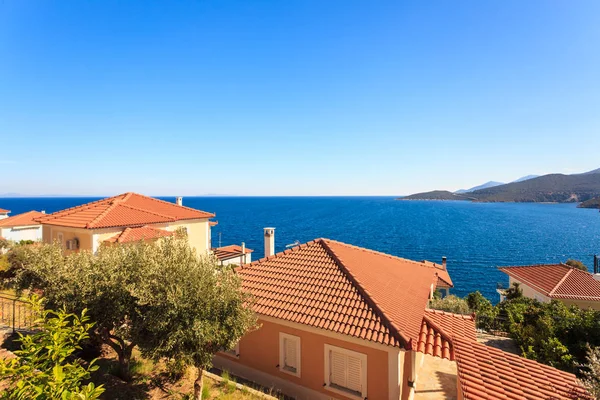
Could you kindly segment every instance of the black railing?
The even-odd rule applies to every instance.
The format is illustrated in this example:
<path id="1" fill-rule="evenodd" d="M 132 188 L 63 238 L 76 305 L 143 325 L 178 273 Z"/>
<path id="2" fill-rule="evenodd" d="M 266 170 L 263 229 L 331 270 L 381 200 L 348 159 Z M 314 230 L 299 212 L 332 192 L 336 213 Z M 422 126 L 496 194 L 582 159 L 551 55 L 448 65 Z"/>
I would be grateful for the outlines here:
<path id="1" fill-rule="evenodd" d="M 11 328 L 13 332 L 20 331 L 29 331 L 34 329 L 35 323 L 38 317 L 31 307 L 29 303 L 16 297 L 0 295 L 0 326 Z"/>

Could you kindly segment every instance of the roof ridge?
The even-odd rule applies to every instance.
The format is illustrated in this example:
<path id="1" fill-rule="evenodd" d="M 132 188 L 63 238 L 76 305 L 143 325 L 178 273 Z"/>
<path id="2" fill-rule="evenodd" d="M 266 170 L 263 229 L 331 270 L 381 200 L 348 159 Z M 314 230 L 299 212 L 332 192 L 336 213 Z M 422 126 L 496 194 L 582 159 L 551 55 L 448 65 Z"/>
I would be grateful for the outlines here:
<path id="1" fill-rule="evenodd" d="M 126 207 L 130 209 L 158 216 L 168 219 L 170 221 L 176 221 L 176 218 L 167 216 L 162 214 L 151 211 L 146 209 L 142 209 L 137 207 L 132 206 L 123 202 L 118 202 L 113 204 L 112 204 L 103 212 L 91 222 L 86 225 L 87 228 L 94 228 L 94 225 L 106 216 L 107 213 L 111 211 L 118 206 Z M 144 226 L 142 225 L 137 227 Z"/>
<path id="2" fill-rule="evenodd" d="M 139 196 L 156 201 L 156 202 L 165 203 L 174 206 L 184 208 L 188 210 L 199 212 L 198 211 L 204 212 L 208 214 L 212 214 L 214 216 L 209 218 L 213 218 L 217 215 L 215 213 L 204 211 L 181 205 L 153 197 L 133 192 L 130 192 L 130 194 Z"/>
<path id="3" fill-rule="evenodd" d="M 507 268 L 508 269 L 522 268 L 537 267 L 561 266 L 564 267 L 569 268 L 573 268 L 561 262 L 560 263 L 540 264 L 520 265 L 500 266 L 496 267 L 499 269 Z"/>
<path id="4" fill-rule="evenodd" d="M 561 263 L 559 264 L 540 264 L 525 266 L 498 267 L 498 270 L 504 272 L 508 275 L 511 276 L 509 272 L 502 270 L 505 269 L 509 269 L 507 270 L 520 268 L 539 267 L 565 267 L 570 270 L 571 268 Z M 545 289 L 537 284 L 532 282 L 524 277 L 516 275 L 516 277 L 523 283 L 539 291 L 546 296 L 550 296 L 550 294 L 556 287 L 549 291 Z M 559 282 L 560 283 L 565 277 L 564 275 Z M 569 274 L 568 270 L 565 275 Z"/>
<path id="5" fill-rule="evenodd" d="M 549 297 L 552 297 L 554 293 L 559 287 L 567 278 L 572 272 L 575 269 L 571 268 L 567 271 L 567 272 L 559 281 L 554 287 L 548 294 Z"/>
<path id="6" fill-rule="evenodd" d="M 297 251 L 300 249 L 316 243 L 322 239 L 315 239 L 308 242 L 304 243 L 274 254 L 270 256 L 267 256 L 244 265 L 237 268 L 234 270 L 242 269 L 246 269 L 265 262 L 279 256 L 293 252 Z"/>
<path id="7" fill-rule="evenodd" d="M 442 269 L 435 267 L 430 267 L 423 262 L 400 257 L 389 254 L 375 250 L 362 247 L 327 238 L 314 239 L 319 240 L 327 241 L 335 243 L 355 249 L 367 252 L 372 253 L 392 259 L 406 261 L 421 266 L 425 266 L 429 268 Z M 426 260 L 422 261 L 427 261 L 435 265 L 436 263 Z"/>
<path id="8" fill-rule="evenodd" d="M 327 239 L 323 239 L 322 238 L 314 241 L 320 243 L 327 253 L 331 256 L 347 278 L 353 285 L 357 289 L 359 293 L 372 308 L 387 326 L 391 334 L 395 334 L 397 335 L 396 339 L 408 349 L 411 345 L 412 342 L 393 321 L 387 317 L 385 310 L 378 304 L 366 288 L 365 289 L 358 279 L 351 274 L 343 262 L 327 244 Z"/>
<path id="9" fill-rule="evenodd" d="M 450 336 L 449 334 L 430 318 L 425 314 L 423 317 L 423 321 L 424 321 L 429 325 L 435 329 L 442 337 L 443 339 L 447 341 L 452 345 L 452 341 L 454 337 L 455 336 Z"/>
<path id="10" fill-rule="evenodd" d="M 111 201 L 115 200 L 118 197 L 123 196 L 123 194 L 119 194 L 111 197 L 99 199 L 95 201 L 90 202 L 71 207 L 66 209 L 60 210 L 50 214 L 47 214 L 43 217 L 39 218 L 40 222 L 45 221 L 52 219 L 55 214 L 70 215 L 74 212 L 83 209 L 88 209 L 99 204 L 99 203 Z"/>
<path id="11" fill-rule="evenodd" d="M 106 215 L 116 207 L 116 205 L 122 203 L 124 199 L 115 199 L 111 201 L 110 201 L 108 207 L 91 221 L 86 224 L 86 228 L 93 228 L 95 224 L 105 217 Z M 130 194 L 128 193 L 127 192 L 126 197 Z"/>

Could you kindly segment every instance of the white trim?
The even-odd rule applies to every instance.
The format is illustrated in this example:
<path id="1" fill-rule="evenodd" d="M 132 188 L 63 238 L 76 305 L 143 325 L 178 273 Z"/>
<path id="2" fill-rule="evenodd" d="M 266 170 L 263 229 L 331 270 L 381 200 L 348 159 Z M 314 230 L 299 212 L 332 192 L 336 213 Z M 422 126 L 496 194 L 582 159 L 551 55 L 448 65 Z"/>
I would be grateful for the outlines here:
<path id="1" fill-rule="evenodd" d="M 352 399 L 362 400 L 367 398 L 367 355 L 347 349 L 325 344 L 324 347 L 324 367 L 325 389 Z M 361 386 L 362 388 L 360 396 L 352 394 L 350 391 L 341 390 L 331 386 L 330 377 L 330 356 L 331 352 L 339 353 L 359 359 L 361 363 Z"/>
<path id="2" fill-rule="evenodd" d="M 279 369 L 280 371 L 297 377 L 301 377 L 301 341 L 300 337 L 281 332 L 279 334 Z M 295 345 L 296 357 L 296 362 L 295 371 L 294 371 L 285 367 L 285 340 L 293 341 Z"/>

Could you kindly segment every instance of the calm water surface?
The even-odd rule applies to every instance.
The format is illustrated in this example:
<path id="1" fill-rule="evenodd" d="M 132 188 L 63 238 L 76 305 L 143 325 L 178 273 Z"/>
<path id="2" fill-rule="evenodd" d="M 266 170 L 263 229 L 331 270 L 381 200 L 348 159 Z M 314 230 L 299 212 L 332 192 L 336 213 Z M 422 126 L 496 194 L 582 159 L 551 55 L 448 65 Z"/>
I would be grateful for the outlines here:
<path id="1" fill-rule="evenodd" d="M 219 224 L 213 228 L 213 246 L 219 246 L 219 235 L 222 245 L 245 242 L 248 247 L 254 249 L 253 260 L 263 256 L 262 227 L 276 226 L 276 251 L 284 250 L 286 245 L 296 241 L 305 242 L 321 236 L 415 260 L 427 259 L 439 263 L 443 255 L 448 257 L 448 268 L 455 284 L 454 293 L 461 296 L 479 289 L 488 299 L 499 300 L 495 290 L 497 282 L 508 283 L 507 276 L 497 270 L 496 266 L 559 262 L 571 258 L 580 259 L 591 268 L 593 253 L 600 253 L 600 213 L 593 209 L 577 209 L 574 204 L 530 204 L 423 201 L 397 201 L 390 197 L 185 197 L 184 205 L 216 213 Z M 51 212 L 96 200 L 91 198 L 0 198 L 0 207 L 12 210 L 12 215 L 33 209 Z M 163 199 L 174 202 L 174 196 Z"/>

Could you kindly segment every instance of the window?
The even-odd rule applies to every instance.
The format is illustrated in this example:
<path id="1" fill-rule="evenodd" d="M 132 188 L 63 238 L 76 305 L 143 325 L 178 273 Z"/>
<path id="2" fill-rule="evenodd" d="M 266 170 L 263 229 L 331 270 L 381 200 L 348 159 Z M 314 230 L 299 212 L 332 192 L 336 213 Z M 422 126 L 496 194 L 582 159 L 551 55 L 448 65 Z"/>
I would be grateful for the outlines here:
<path id="1" fill-rule="evenodd" d="M 329 390 L 351 397 L 359 399 L 363 399 L 367 397 L 367 356 L 364 354 L 325 344 L 325 387 Z"/>
<path id="2" fill-rule="evenodd" d="M 279 362 L 279 369 L 283 372 L 285 372 L 295 376 L 300 377 L 301 358 L 300 341 L 299 337 L 280 332 L 279 337 L 280 341 Z"/>
<path id="3" fill-rule="evenodd" d="M 61 232 L 60 231 L 57 235 L 57 240 L 62 248 L 63 245 L 63 233 Z"/>

